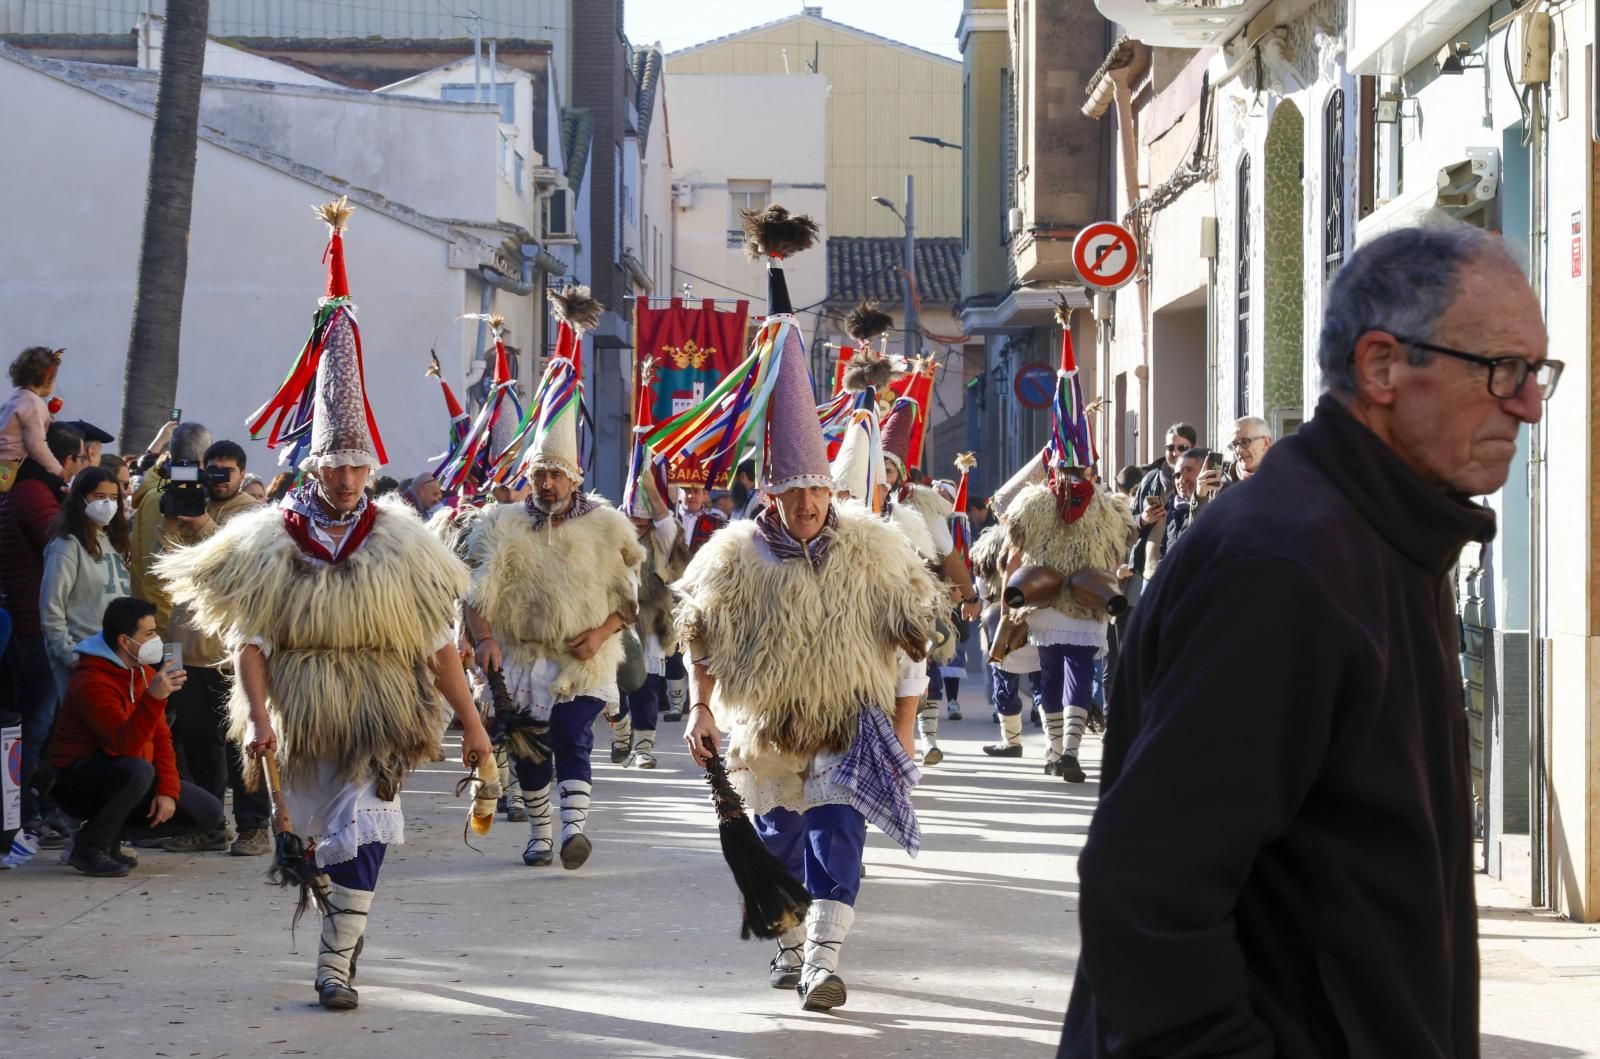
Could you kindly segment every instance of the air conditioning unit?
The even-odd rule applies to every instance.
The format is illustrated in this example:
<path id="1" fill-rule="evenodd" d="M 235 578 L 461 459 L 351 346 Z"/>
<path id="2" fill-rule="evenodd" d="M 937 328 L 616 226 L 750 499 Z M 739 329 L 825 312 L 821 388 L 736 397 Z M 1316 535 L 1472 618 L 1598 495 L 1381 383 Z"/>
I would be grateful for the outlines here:
<path id="1" fill-rule="evenodd" d="M 694 208 L 695 202 L 694 186 L 686 183 L 672 184 L 672 196 L 674 206 L 679 209 L 686 210 Z"/>
<path id="2" fill-rule="evenodd" d="M 563 242 L 570 243 L 576 241 L 575 195 L 570 187 L 558 186 L 544 197 L 542 205 L 542 223 L 545 242 Z"/>

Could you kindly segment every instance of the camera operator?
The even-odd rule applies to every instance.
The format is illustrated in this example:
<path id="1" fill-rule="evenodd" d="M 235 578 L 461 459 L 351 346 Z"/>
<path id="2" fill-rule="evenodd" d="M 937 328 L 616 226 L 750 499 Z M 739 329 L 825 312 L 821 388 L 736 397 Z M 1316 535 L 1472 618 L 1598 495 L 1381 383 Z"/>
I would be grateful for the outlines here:
<path id="1" fill-rule="evenodd" d="M 230 847 L 225 829 L 198 831 L 164 840 L 161 848 L 174 852 L 227 851 L 240 857 L 270 853 L 270 809 L 265 789 L 251 792 L 244 788 L 239 750 L 227 740 L 230 657 L 221 642 L 196 630 L 186 607 L 173 607 L 164 584 L 153 577 L 160 627 L 179 648 L 188 682 L 172 695 L 173 740 L 188 779 L 220 801 L 231 786 L 237 837 Z M 157 536 L 155 554 L 200 543 L 235 516 L 257 509 L 261 503 L 243 490 L 247 455 L 238 443 L 221 439 L 204 452 L 204 466 L 195 477 L 204 492 L 179 486 L 180 467 L 172 467 L 173 485 L 163 498 L 167 512 Z"/>
<path id="2" fill-rule="evenodd" d="M 139 473 L 143 476 L 133 498 L 134 514 L 130 569 L 133 596 L 150 600 L 156 599 L 148 572 L 150 559 L 163 516 L 161 505 L 169 482 L 170 464 L 176 460 L 198 465 L 212 441 L 210 433 L 203 425 L 193 422 L 169 422 L 163 426 L 139 460 Z M 165 628 L 166 613 L 160 615 L 161 628 Z"/>

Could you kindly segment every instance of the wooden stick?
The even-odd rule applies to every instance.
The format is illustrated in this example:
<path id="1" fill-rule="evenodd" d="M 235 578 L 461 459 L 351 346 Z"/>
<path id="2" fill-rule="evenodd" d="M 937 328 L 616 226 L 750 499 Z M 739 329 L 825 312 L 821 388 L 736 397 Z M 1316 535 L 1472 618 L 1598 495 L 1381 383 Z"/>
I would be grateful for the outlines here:
<path id="1" fill-rule="evenodd" d="M 270 800 L 273 812 L 273 833 L 293 833 L 293 824 L 283 794 L 283 788 L 275 752 L 269 751 L 262 755 Z"/>

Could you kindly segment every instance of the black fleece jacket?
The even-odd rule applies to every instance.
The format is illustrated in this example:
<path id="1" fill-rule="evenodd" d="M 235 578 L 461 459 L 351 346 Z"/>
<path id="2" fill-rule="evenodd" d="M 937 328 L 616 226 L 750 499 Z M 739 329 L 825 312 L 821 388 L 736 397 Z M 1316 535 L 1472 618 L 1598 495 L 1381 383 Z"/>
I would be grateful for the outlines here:
<path id="1" fill-rule="evenodd" d="M 1312 421 L 1273 448 L 1258 474 L 1219 497 L 1170 555 L 1136 611 L 1117 671 L 1099 806 L 1080 861 L 1082 952 L 1059 1056 L 1460 1057 L 1478 1055 L 1478 965 L 1468 749 L 1450 571 L 1463 544 L 1493 536 L 1493 515 L 1485 508 L 1427 485 L 1337 401 L 1324 396 Z"/>

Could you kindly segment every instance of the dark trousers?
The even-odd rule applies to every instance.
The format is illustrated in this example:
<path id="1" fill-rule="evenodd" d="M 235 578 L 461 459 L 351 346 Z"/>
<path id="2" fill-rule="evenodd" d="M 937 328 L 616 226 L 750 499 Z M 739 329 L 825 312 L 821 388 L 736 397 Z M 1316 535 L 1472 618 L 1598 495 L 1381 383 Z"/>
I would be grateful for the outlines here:
<path id="1" fill-rule="evenodd" d="M 238 831 L 267 829 L 270 824 L 270 805 L 264 784 L 254 793 L 245 789 L 240 750 L 227 739 L 229 687 L 225 675 L 213 667 L 186 666 L 188 680 L 185 686 L 171 696 L 176 721 L 171 732 L 185 777 L 220 801 L 228 790 L 232 790 L 234 818 Z"/>
<path id="2" fill-rule="evenodd" d="M 1041 665 L 1040 673 L 1044 712 L 1057 713 L 1070 706 L 1088 709 L 1093 705 L 1093 670 L 1098 648 L 1079 645 L 1042 645 L 1039 649 Z"/>
<path id="3" fill-rule="evenodd" d="M 840 901 L 853 907 L 860 888 L 862 859 L 866 837 L 866 821 L 861 812 L 849 805 L 828 804 L 812 807 L 801 813 L 779 807 L 755 817 L 754 824 L 765 845 L 797 881 L 802 881 L 813 898 Z"/>
<path id="4" fill-rule="evenodd" d="M 149 809 L 157 794 L 154 764 L 141 758 L 107 755 L 103 750 L 95 753 L 62 770 L 52 793 L 65 810 L 86 820 L 74 839 L 85 848 L 105 848 L 122 838 L 163 838 L 222 829 L 225 814 L 220 801 L 194 784 L 183 780 L 173 816 L 156 828 L 149 827 Z"/>
<path id="5" fill-rule="evenodd" d="M 21 814 L 23 822 L 30 823 L 52 808 L 49 799 L 41 799 L 33 793 L 32 777 L 50 737 L 59 699 L 57 686 L 44 645 L 43 637 L 14 635 L 5 650 L 13 684 L 14 706 L 21 719 L 20 774 L 22 779 Z"/>
<path id="6" fill-rule="evenodd" d="M 681 651 L 668 656 L 665 660 L 665 679 L 687 679 L 687 668 Z"/>
<path id="7" fill-rule="evenodd" d="M 1002 671 L 999 667 L 991 664 L 989 668 L 991 676 L 991 696 L 997 711 L 1004 716 L 1014 716 L 1022 713 L 1022 704 L 1020 696 L 1020 675 Z M 1029 675 L 1030 695 L 1033 706 L 1040 707 L 1042 700 L 1041 674 L 1037 671 Z"/>
<path id="8" fill-rule="evenodd" d="M 373 842 L 358 846 L 355 858 L 328 866 L 323 869 L 329 880 L 348 889 L 370 891 L 375 891 L 378 874 L 384 860 L 387 847 L 385 843 Z"/>
<path id="9" fill-rule="evenodd" d="M 552 774 L 559 780 L 593 781 L 590 760 L 594 740 L 593 725 L 603 706 L 600 698 L 586 696 L 555 704 L 550 715 L 548 739 L 552 753 L 541 763 L 519 758 L 513 763 L 520 788 L 531 791 L 540 790 L 551 783 Z"/>
<path id="10" fill-rule="evenodd" d="M 627 716 L 631 718 L 634 730 L 655 731 L 658 724 L 660 707 L 666 696 L 666 679 L 664 675 L 648 674 L 644 683 L 638 690 L 622 695 L 620 716 Z"/>

